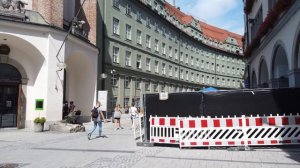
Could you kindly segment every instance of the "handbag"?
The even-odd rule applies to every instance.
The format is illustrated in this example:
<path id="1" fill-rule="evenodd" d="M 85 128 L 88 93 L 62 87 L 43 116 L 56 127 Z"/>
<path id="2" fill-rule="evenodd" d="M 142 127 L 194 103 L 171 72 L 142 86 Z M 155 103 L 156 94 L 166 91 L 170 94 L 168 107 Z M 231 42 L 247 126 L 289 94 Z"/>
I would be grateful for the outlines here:
<path id="1" fill-rule="evenodd" d="M 121 112 L 119 111 L 115 111 L 114 114 L 114 118 L 121 118 Z"/>

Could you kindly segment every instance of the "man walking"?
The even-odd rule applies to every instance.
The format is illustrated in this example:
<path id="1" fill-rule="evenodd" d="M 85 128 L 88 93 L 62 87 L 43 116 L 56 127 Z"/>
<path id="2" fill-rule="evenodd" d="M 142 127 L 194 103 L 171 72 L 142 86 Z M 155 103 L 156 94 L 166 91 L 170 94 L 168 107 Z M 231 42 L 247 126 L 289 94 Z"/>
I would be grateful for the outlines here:
<path id="1" fill-rule="evenodd" d="M 99 130 L 99 136 L 97 137 L 101 137 L 102 135 L 102 121 L 103 119 L 105 123 L 105 121 L 104 116 L 102 111 L 100 109 L 101 103 L 98 101 L 96 104 L 96 105 L 91 112 L 93 113 L 91 114 L 92 120 L 94 124 L 93 130 L 88 134 L 88 138 L 90 141 L 92 133 L 96 130 L 98 124 Z"/>

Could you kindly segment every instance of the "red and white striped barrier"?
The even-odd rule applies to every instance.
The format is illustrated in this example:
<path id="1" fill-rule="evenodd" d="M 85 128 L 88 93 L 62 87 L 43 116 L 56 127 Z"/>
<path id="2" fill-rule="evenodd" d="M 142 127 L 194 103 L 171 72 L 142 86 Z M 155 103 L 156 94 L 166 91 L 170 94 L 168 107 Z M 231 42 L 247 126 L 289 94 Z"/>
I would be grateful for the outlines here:
<path id="1" fill-rule="evenodd" d="M 244 117 L 222 118 L 181 118 L 180 121 L 179 136 L 180 140 L 180 147 L 191 147 L 214 146 L 239 146 L 262 145 L 270 145 L 293 144 L 300 144 L 300 115 L 291 115 L 289 116 L 270 116 Z"/>
<path id="2" fill-rule="evenodd" d="M 153 117 L 151 115 L 149 120 L 150 122 L 150 142 L 153 143 L 158 143 L 175 144 L 179 144 L 179 136 L 178 132 L 179 128 L 179 122 L 178 124 L 179 118 L 177 117 Z"/>

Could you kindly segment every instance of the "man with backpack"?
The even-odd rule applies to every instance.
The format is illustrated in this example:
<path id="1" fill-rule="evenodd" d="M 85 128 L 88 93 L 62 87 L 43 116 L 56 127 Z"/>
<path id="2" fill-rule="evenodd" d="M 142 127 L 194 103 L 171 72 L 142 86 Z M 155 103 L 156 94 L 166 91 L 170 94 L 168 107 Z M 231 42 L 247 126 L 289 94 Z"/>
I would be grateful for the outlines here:
<path id="1" fill-rule="evenodd" d="M 88 138 L 90 141 L 92 133 L 96 130 L 98 124 L 99 130 L 99 137 L 103 136 L 102 135 L 102 121 L 103 119 L 105 123 L 106 122 L 104 118 L 103 112 L 100 109 L 101 104 L 99 101 L 95 104 L 97 105 L 92 109 L 91 114 L 92 120 L 94 124 L 93 130 L 88 134 Z"/>

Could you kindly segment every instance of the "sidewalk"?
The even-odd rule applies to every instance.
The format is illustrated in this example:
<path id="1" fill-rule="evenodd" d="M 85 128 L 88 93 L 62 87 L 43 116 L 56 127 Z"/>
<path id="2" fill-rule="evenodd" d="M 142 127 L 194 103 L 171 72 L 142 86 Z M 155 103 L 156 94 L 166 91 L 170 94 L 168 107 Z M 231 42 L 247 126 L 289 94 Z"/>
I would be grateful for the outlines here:
<path id="1" fill-rule="evenodd" d="M 300 167 L 300 146 L 292 146 L 284 148 L 257 148 L 252 151 L 228 151 L 225 149 L 219 150 L 197 149 L 183 149 L 181 150 L 177 147 L 137 147 L 133 138 L 133 132 L 130 130 L 131 122 L 128 115 L 123 115 L 121 122 L 124 129 L 115 131 L 113 122 L 103 123 L 103 132 L 108 138 L 96 138 L 98 131 L 96 131 L 91 140 L 87 140 L 87 133 L 92 129 L 92 123 L 84 123 L 87 132 L 79 133 L 67 133 L 51 132 L 35 133 L 25 129 L 21 130 L 13 129 L 0 129 L 0 167 L 9 164 L 16 166 L 27 168 L 38 168 L 43 167 L 48 168 L 84 168 L 109 167 L 116 168 L 120 167 L 125 168 L 145 168 L 152 167 L 156 168 L 197 167 L 222 167 L 227 168 L 241 167 L 245 168 L 249 167 L 278 168 L 293 168 Z"/>

